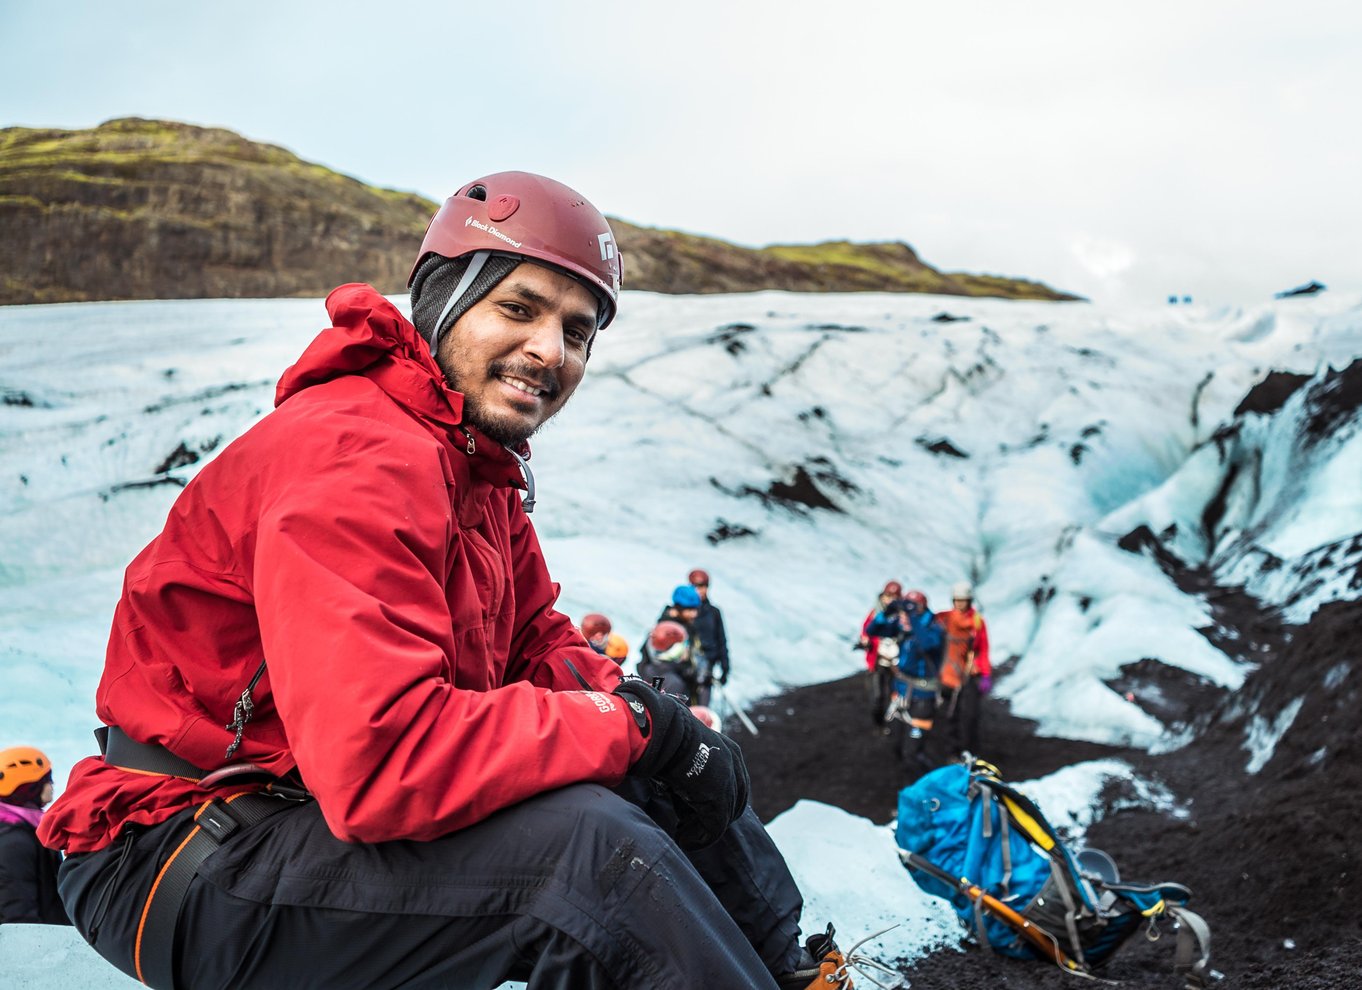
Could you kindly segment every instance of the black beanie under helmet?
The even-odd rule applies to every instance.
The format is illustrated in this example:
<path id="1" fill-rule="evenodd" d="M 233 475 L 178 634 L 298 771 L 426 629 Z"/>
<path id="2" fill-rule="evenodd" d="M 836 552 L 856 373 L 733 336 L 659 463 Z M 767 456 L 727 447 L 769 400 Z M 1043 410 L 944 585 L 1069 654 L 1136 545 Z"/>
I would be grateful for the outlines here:
<path id="1" fill-rule="evenodd" d="M 519 259 L 494 254 L 488 257 L 481 270 L 459 299 L 449 309 L 439 327 L 435 325 L 467 269 L 473 255 L 466 255 L 451 259 L 431 253 L 419 264 L 410 289 L 413 325 L 436 353 L 441 336 L 455 321 L 489 293 L 493 288 L 519 265 Z"/>

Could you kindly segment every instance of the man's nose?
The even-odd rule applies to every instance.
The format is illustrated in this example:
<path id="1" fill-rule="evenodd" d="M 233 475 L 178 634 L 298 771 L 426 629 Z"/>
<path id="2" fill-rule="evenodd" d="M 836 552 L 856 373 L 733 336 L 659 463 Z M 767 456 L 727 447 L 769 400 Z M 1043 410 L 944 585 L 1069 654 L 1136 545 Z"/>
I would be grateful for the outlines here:
<path id="1" fill-rule="evenodd" d="M 531 324 L 529 334 L 523 346 L 526 353 L 546 367 L 555 369 L 563 365 L 566 353 L 562 323 L 553 316 L 547 315 Z"/>

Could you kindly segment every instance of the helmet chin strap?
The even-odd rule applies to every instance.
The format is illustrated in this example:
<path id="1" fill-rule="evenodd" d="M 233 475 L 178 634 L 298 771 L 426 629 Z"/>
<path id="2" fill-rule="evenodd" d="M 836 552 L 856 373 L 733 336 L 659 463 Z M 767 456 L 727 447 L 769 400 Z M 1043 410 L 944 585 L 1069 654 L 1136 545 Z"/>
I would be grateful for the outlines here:
<path id="1" fill-rule="evenodd" d="M 522 505 L 527 515 L 533 511 L 535 504 L 535 483 L 533 474 L 526 459 L 522 457 L 509 446 L 504 447 L 517 461 L 526 479 L 527 489 Z"/>
<path id="2" fill-rule="evenodd" d="M 429 343 L 433 355 L 437 353 L 439 340 L 445 321 L 453 308 L 464 295 L 481 272 L 491 255 L 491 251 L 478 251 L 473 254 L 463 275 L 448 299 L 433 327 Z"/>

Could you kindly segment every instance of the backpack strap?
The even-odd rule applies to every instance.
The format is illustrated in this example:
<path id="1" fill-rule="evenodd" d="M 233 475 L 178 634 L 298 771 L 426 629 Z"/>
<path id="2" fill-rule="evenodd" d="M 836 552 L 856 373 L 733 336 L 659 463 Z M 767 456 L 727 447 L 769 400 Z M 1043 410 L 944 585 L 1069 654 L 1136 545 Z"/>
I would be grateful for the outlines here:
<path id="1" fill-rule="evenodd" d="M 1184 990 L 1199 990 L 1207 985 L 1210 974 L 1210 928 L 1199 915 L 1183 907 L 1170 905 L 1166 912 L 1178 922 L 1177 943 L 1174 971 L 1185 979 Z"/>

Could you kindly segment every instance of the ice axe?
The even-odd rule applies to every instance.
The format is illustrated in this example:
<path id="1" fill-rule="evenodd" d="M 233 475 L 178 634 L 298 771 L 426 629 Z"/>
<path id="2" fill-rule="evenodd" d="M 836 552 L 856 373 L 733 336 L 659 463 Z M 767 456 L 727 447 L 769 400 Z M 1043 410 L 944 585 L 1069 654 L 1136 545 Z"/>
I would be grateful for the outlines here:
<path id="1" fill-rule="evenodd" d="M 712 688 L 719 695 L 725 709 L 733 712 L 748 732 L 755 737 L 759 734 L 757 727 L 750 719 L 741 708 L 733 704 L 727 695 L 723 684 L 714 680 Z"/>
<path id="2" fill-rule="evenodd" d="M 975 666 L 975 653 L 972 648 L 968 653 L 966 665 L 960 683 L 956 685 L 952 692 L 946 715 L 948 719 L 953 717 L 959 697 L 964 685 L 973 674 Z"/>
<path id="3" fill-rule="evenodd" d="M 962 894 L 981 908 L 1008 924 L 1035 946 L 1040 953 L 1065 971 L 1086 976 L 1085 968 L 1068 956 L 1059 946 L 1055 938 L 1029 921 L 1016 911 L 965 878 L 957 878 L 923 857 L 908 850 L 899 849 L 899 857 L 907 867 L 921 871 Z"/>

